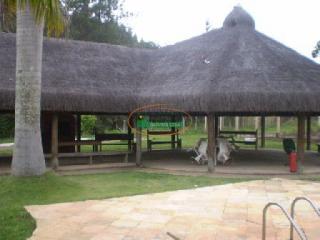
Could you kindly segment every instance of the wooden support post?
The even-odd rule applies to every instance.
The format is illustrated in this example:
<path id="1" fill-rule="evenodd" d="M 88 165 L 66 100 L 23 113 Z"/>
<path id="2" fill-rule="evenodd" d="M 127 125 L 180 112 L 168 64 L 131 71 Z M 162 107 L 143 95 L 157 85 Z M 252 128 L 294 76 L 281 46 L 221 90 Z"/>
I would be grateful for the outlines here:
<path id="1" fill-rule="evenodd" d="M 235 118 L 235 130 L 238 131 L 239 129 L 239 125 L 240 119 L 237 115 Z"/>
<path id="2" fill-rule="evenodd" d="M 259 128 L 259 120 L 260 118 L 259 117 L 255 117 L 255 129 L 258 130 Z"/>
<path id="3" fill-rule="evenodd" d="M 79 114 L 77 114 L 76 119 L 77 128 L 76 131 L 77 136 L 76 137 L 79 142 L 81 139 L 81 115 Z M 81 152 L 81 145 L 78 145 L 77 148 L 77 152 Z"/>
<path id="4" fill-rule="evenodd" d="M 307 144 L 306 149 L 310 151 L 311 149 L 311 118 L 309 115 L 307 118 Z"/>
<path id="5" fill-rule="evenodd" d="M 51 166 L 53 170 L 57 169 L 59 165 L 58 154 L 58 120 L 58 116 L 55 112 L 52 117 L 51 137 Z"/>
<path id="6" fill-rule="evenodd" d="M 219 128 L 220 122 L 219 121 L 219 117 L 215 116 L 214 126 L 215 130 L 215 137 L 216 139 L 219 135 Z"/>
<path id="7" fill-rule="evenodd" d="M 126 130 L 127 125 L 127 122 L 124 118 L 123 120 L 123 124 L 122 129 L 124 133 L 127 129 Z"/>
<path id="8" fill-rule="evenodd" d="M 261 148 L 264 148 L 265 146 L 265 118 L 263 115 L 261 118 Z"/>
<path id="9" fill-rule="evenodd" d="M 177 135 L 173 134 L 171 136 L 171 149 L 175 149 L 175 142 L 176 136 Z M 173 115 L 171 118 L 172 123 L 173 122 L 175 121 L 175 117 Z M 174 132 L 175 130 L 174 126 L 173 128 L 172 126 L 171 131 Z"/>
<path id="10" fill-rule="evenodd" d="M 194 129 L 197 130 L 198 126 L 198 118 L 196 115 L 194 118 Z"/>
<path id="11" fill-rule="evenodd" d="M 207 116 L 205 116 L 204 119 L 204 132 L 207 132 Z"/>
<path id="12" fill-rule="evenodd" d="M 128 144 L 128 151 L 132 151 L 132 141 L 129 137 Z M 132 130 L 130 126 L 128 124 L 127 129 L 128 135 L 131 136 L 132 132 Z"/>
<path id="13" fill-rule="evenodd" d="M 276 117 L 276 127 L 277 125 L 276 130 L 276 136 L 279 137 L 280 137 L 281 131 L 281 117 Z"/>
<path id="14" fill-rule="evenodd" d="M 208 116 L 208 157 L 208 170 L 210 173 L 214 172 L 216 164 L 216 139 L 215 124 L 216 126 L 215 119 L 216 119 L 214 115 L 211 112 Z"/>
<path id="15" fill-rule="evenodd" d="M 171 136 L 171 149 L 175 149 L 175 142 L 176 136 L 177 135 L 173 134 Z M 174 126 L 172 129 L 171 127 L 171 131 L 174 132 L 175 130 Z"/>
<path id="16" fill-rule="evenodd" d="M 141 166 L 142 150 L 142 135 L 141 133 L 142 129 L 137 127 L 137 121 L 136 124 L 136 134 L 135 132 L 136 136 L 136 164 L 137 166 Z"/>
<path id="17" fill-rule="evenodd" d="M 302 173 L 303 171 L 304 154 L 305 140 L 305 116 L 301 115 L 299 116 L 298 117 L 298 124 L 297 143 L 297 161 L 298 173 Z"/>
<path id="18" fill-rule="evenodd" d="M 222 130 L 223 130 L 224 126 L 224 117 L 220 117 L 219 120 L 219 129 Z"/>

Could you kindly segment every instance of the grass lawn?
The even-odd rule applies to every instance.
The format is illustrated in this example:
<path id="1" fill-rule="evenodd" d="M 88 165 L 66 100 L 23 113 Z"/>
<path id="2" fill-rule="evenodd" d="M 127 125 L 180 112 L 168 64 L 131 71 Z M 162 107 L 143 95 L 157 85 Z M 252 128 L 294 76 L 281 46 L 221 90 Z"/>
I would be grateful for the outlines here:
<path id="1" fill-rule="evenodd" d="M 3 143 L 10 143 L 14 141 L 14 139 L 12 138 L 0 138 L 0 144 Z"/>
<path id="2" fill-rule="evenodd" d="M 141 194 L 167 191 L 174 190 L 230 183 L 248 180 L 244 178 L 216 178 L 201 176 L 178 176 L 166 174 L 146 173 L 134 171 L 103 174 L 67 176 L 58 176 L 52 173 L 49 173 L 41 177 L 19 178 L 8 176 L 4 176 L 0 177 L 0 240 L 14 240 L 25 239 L 30 236 L 35 228 L 35 222 L 27 212 L 22 208 L 26 205 L 46 204 L 93 199 L 100 199 Z"/>
<path id="3" fill-rule="evenodd" d="M 6 147 L 4 148 L 0 148 L 0 156 L 5 157 L 12 156 L 13 152 L 13 151 L 12 147 Z"/>

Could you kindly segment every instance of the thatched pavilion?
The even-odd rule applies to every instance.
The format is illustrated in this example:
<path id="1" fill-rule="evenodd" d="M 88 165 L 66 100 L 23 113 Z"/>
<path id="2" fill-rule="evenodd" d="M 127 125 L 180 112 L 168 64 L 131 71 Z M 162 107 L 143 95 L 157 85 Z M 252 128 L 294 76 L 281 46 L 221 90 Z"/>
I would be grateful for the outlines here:
<path id="1" fill-rule="evenodd" d="M 255 23 L 251 16 L 240 7 L 235 7 L 225 20 L 222 28 L 214 30 L 200 36 L 169 46 L 154 50 L 136 49 L 113 45 L 64 40 L 48 39 L 44 41 L 42 104 L 42 111 L 52 117 L 58 114 L 127 114 L 137 107 L 152 103 L 172 104 L 189 113 L 208 116 L 209 167 L 210 172 L 215 168 L 215 144 L 217 117 L 222 115 L 271 116 L 298 116 L 298 153 L 299 163 L 303 162 L 305 131 L 305 120 L 313 115 L 320 115 L 320 66 L 289 48 L 255 30 Z M 14 110 L 15 48 L 15 34 L 0 33 L 0 108 L 2 112 Z M 141 158 L 141 141 L 137 141 L 137 163 Z"/>

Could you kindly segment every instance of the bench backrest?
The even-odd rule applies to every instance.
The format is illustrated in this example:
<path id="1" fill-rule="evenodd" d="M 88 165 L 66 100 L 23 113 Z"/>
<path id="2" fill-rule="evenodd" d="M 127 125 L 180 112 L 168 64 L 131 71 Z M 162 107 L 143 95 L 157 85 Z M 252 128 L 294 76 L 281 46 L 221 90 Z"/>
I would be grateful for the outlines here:
<path id="1" fill-rule="evenodd" d="M 150 135 L 167 135 L 174 134 L 178 135 L 179 133 L 180 132 L 176 130 L 174 131 L 153 131 L 147 130 L 147 134 Z"/>
<path id="2" fill-rule="evenodd" d="M 99 141 L 112 140 L 133 140 L 134 138 L 133 134 L 127 134 L 115 133 L 111 133 L 109 134 L 97 134 L 95 135 L 95 139 Z"/>
<path id="3" fill-rule="evenodd" d="M 255 131 L 219 131 L 220 134 L 228 134 L 243 135 L 253 135 L 257 136 L 257 130 Z"/>

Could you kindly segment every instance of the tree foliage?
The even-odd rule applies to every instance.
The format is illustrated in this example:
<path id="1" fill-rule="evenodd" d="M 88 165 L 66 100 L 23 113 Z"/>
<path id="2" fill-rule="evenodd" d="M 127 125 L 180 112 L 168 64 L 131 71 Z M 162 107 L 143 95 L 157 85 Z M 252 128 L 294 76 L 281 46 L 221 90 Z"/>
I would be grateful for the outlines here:
<path id="1" fill-rule="evenodd" d="M 320 41 L 318 41 L 316 46 L 315 47 L 315 48 L 312 53 L 313 58 L 315 58 L 319 56 L 320 54 Z"/>
<path id="2" fill-rule="evenodd" d="M 5 32 L 16 32 L 16 1 L 10 0 L 0 0 L 0 31 Z"/>
<path id="3" fill-rule="evenodd" d="M 85 115 L 81 116 L 81 130 L 82 134 L 87 136 L 89 135 L 93 135 L 94 133 L 94 129 L 96 125 L 97 117 L 92 115 Z"/>
<path id="4" fill-rule="evenodd" d="M 64 32 L 66 24 L 65 19 L 64 12 L 60 3 L 60 0 L 48 0 L 44 1 L 32 0 L 0 0 L 0 31 L 7 32 L 16 32 L 16 15 L 17 3 L 18 1 L 21 8 L 26 8 L 26 3 L 29 2 L 32 11 L 36 22 L 40 22 L 43 18 L 45 22 L 45 32 L 47 36 L 52 36 L 50 35 L 59 36 Z"/>
<path id="5" fill-rule="evenodd" d="M 14 115 L 12 114 L 1 114 L 0 117 L 0 139 L 3 138 L 9 138 L 13 137 L 14 133 Z"/>
<path id="6" fill-rule="evenodd" d="M 156 44 L 150 42 L 138 41 L 137 36 L 133 34 L 131 29 L 120 23 L 120 20 L 131 16 L 131 14 L 123 10 L 123 0 L 64 0 L 63 5 L 64 5 L 69 16 L 69 28 L 68 37 L 72 39 L 79 40 L 110 43 L 113 44 L 135 47 L 153 48 L 157 47 Z"/>
<path id="7" fill-rule="evenodd" d="M 44 16 L 46 24 L 44 33 L 48 36 L 59 36 L 63 33 L 63 37 L 78 40 L 100 42 L 122 45 L 133 47 L 150 48 L 155 48 L 159 47 L 155 43 L 142 40 L 138 40 L 137 36 L 133 34 L 132 30 L 121 23 L 121 20 L 132 16 L 132 14 L 124 11 L 123 6 L 124 0 L 61 0 L 57 1 L 40 1 L 40 5 L 45 5 L 45 11 L 40 10 L 44 6 L 32 7 L 37 20 Z M 0 31 L 9 32 L 16 32 L 16 0 L 0 0 Z M 37 6 L 39 0 L 30 0 L 30 4 Z M 27 0 L 18 0 L 24 5 Z M 59 13 L 54 17 L 55 12 Z M 56 4 L 60 1 L 61 4 Z"/>
<path id="8" fill-rule="evenodd" d="M 46 32 L 48 36 L 54 35 L 57 36 L 61 35 L 64 31 L 65 25 L 65 18 L 63 14 L 62 7 L 60 0 L 48 0 L 44 1 L 34 0 L 16 0 L 20 2 L 19 7 L 25 8 L 27 3 L 28 3 L 37 23 L 41 22 L 43 18 L 46 26 Z"/>

